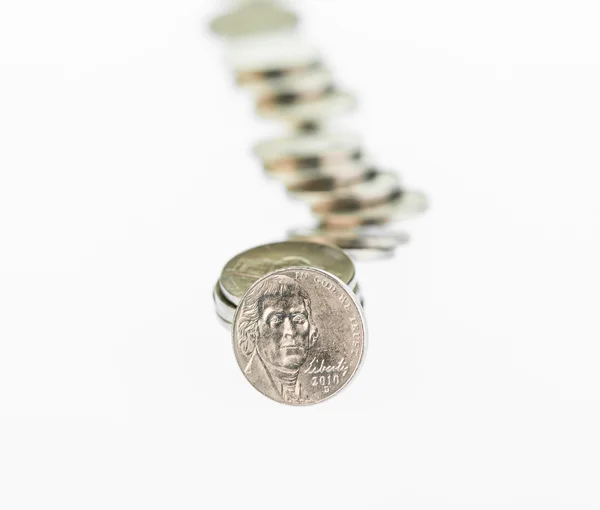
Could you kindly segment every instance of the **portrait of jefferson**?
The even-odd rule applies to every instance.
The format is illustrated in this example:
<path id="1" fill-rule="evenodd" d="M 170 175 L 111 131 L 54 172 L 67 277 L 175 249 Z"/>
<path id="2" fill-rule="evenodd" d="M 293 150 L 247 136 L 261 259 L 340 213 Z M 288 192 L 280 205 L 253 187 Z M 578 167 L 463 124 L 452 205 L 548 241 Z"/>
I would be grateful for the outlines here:
<path id="1" fill-rule="evenodd" d="M 310 300 L 308 294 L 296 280 L 284 275 L 276 275 L 261 282 L 249 291 L 244 298 L 237 323 L 237 340 L 240 351 L 249 357 L 244 372 L 252 384 L 268 396 L 279 401 L 301 401 L 301 386 L 298 380 L 299 371 L 307 358 L 310 349 L 318 337 L 318 331 L 312 319 Z"/>

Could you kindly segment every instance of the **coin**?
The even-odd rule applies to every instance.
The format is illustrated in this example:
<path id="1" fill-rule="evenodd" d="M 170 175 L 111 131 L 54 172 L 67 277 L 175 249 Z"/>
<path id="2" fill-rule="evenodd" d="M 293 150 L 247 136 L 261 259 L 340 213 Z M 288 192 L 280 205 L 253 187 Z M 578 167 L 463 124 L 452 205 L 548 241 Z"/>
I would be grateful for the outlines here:
<path id="1" fill-rule="evenodd" d="M 248 4 L 244 4 L 232 11 L 216 17 L 210 24 L 211 31 L 223 37 L 234 38 L 260 35 L 268 33 L 294 29 L 298 22 L 298 18 L 296 14 L 290 11 L 285 10 L 273 2 L 267 1 L 257 1 Z"/>
<path id="2" fill-rule="evenodd" d="M 258 102 L 265 105 L 291 104 L 298 101 L 318 97 L 333 90 L 333 79 L 331 74 L 328 70 L 321 68 L 317 68 L 303 73 L 298 73 L 268 80 L 261 81 L 247 87 L 253 94 Z"/>
<path id="3" fill-rule="evenodd" d="M 308 405 L 323 401 L 338 393 L 354 376 L 362 360 L 367 334 L 362 308 L 349 288 L 338 278 L 325 271 L 310 267 L 296 267 L 274 271 L 256 281 L 244 295 L 235 314 L 232 335 L 236 359 L 247 380 L 262 394 L 278 402 L 293 405 Z"/>
<path id="4" fill-rule="evenodd" d="M 376 170 L 367 170 L 361 174 L 337 175 L 316 175 L 312 178 L 299 182 L 287 184 L 288 192 L 294 197 L 302 200 L 306 202 L 316 202 L 324 200 L 334 192 L 341 189 L 358 184 L 367 180 L 371 179 Z"/>
<path id="5" fill-rule="evenodd" d="M 275 38 L 237 46 L 230 48 L 227 59 L 235 74 L 239 85 L 255 87 L 257 83 L 279 79 L 297 74 L 303 74 L 322 67 L 320 54 L 315 48 L 300 41 L 289 39 L 279 39 Z"/>
<path id="6" fill-rule="evenodd" d="M 317 169 L 359 160 L 362 155 L 360 137 L 353 133 L 344 132 L 308 134 L 274 139 L 261 142 L 255 146 L 254 151 L 258 158 L 262 160 L 264 167 L 271 172 L 293 172 L 304 169 Z"/>
<path id="7" fill-rule="evenodd" d="M 367 261 L 380 260 L 389 258 L 394 255 L 396 248 L 400 245 L 408 243 L 410 238 L 408 234 L 404 232 L 386 231 L 362 231 L 342 230 L 338 229 L 334 230 L 315 228 L 317 229 L 295 229 L 289 232 L 290 239 L 299 240 L 306 240 L 334 244 L 342 249 L 351 256 L 354 260 Z"/>
<path id="8" fill-rule="evenodd" d="M 330 213 L 357 210 L 382 203 L 388 202 L 401 194 L 402 190 L 398 174 L 390 172 L 378 172 L 373 174 L 371 179 L 365 181 L 358 184 L 340 189 L 335 191 L 313 203 L 311 208 L 313 213 L 321 216 Z"/>
<path id="9" fill-rule="evenodd" d="M 248 289 L 257 279 L 274 270 L 292 266 L 304 266 L 320 268 L 328 271 L 340 278 L 344 283 L 353 286 L 355 277 L 355 270 L 354 263 L 344 251 L 335 246 L 319 243 L 303 241 L 286 241 L 259 246 L 248 250 L 233 257 L 224 267 L 219 282 L 224 295 L 233 304 L 238 305 L 241 298 Z"/>
<path id="10" fill-rule="evenodd" d="M 363 209 L 347 211 L 328 213 L 324 215 L 320 218 L 320 226 L 324 228 L 353 228 L 374 225 L 382 225 L 393 222 L 406 220 L 415 216 L 425 211 L 429 205 L 425 194 L 419 191 L 402 190 L 401 194 L 397 197 L 385 203 Z"/>
<path id="11" fill-rule="evenodd" d="M 295 125 L 299 125 L 302 130 L 306 122 L 317 123 L 345 114 L 353 110 L 356 105 L 356 100 L 355 96 L 347 92 L 341 91 L 334 91 L 334 92 L 316 97 L 297 101 L 289 105 L 264 105 L 258 104 L 256 110 L 259 115 L 266 119 L 286 122 Z"/>

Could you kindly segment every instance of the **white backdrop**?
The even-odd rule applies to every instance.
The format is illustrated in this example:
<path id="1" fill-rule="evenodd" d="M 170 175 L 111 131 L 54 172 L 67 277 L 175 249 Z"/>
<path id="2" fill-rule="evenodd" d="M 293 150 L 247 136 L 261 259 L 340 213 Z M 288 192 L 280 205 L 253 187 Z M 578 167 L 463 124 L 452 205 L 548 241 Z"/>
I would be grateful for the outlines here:
<path id="1" fill-rule="evenodd" d="M 318 0 L 297 2 L 307 39 L 321 47 L 340 84 L 358 93 L 361 109 L 347 124 L 359 129 L 376 161 L 401 171 L 407 183 L 428 192 L 433 206 L 427 215 L 406 225 L 414 238 L 392 261 L 359 265 L 359 278 L 366 300 L 370 339 L 363 369 L 349 388 L 329 402 L 309 408 L 286 408 L 263 397 L 245 381 L 236 363 L 228 334 L 215 319 L 210 293 L 224 262 L 240 250 L 283 237 L 287 228 L 309 222 L 307 210 L 265 177 L 248 150 L 253 142 L 276 130 L 257 120 L 247 97 L 236 89 L 222 59 L 222 45 L 205 30 L 207 20 L 227 2 L 134 0 L 76 1 L 7 0 L 0 5 L 0 509 L 160 509 L 275 508 L 536 509 L 600 508 L 600 320 L 600 209 L 599 202 L 600 70 L 597 2 L 516 0 L 493 2 L 422 0 L 417 2 Z"/>

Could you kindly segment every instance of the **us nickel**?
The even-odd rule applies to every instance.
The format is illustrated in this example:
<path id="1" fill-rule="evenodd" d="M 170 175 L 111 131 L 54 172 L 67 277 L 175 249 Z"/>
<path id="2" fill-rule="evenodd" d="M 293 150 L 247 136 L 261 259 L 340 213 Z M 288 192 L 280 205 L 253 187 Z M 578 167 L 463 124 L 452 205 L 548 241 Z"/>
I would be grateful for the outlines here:
<path id="1" fill-rule="evenodd" d="M 325 271 L 310 267 L 294 267 L 274 271 L 255 282 L 242 298 L 235 315 L 232 331 L 236 359 L 247 380 L 260 392 L 278 402 L 293 405 L 307 405 L 320 402 L 336 394 L 353 378 L 362 360 L 366 338 L 366 327 L 361 307 L 352 291 L 336 277 Z"/>

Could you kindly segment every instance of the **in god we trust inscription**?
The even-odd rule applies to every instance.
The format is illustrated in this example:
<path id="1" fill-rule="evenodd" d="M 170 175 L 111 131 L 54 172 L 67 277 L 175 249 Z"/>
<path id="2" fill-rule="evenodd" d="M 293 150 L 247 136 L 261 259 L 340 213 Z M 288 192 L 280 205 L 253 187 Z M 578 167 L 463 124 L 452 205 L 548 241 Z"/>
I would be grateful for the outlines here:
<path id="1" fill-rule="evenodd" d="M 366 328 L 362 308 L 351 290 L 338 278 L 325 271 L 310 267 L 292 267 L 274 271 L 257 280 L 243 296 L 235 314 L 232 331 L 235 355 L 241 369 L 248 380 L 258 391 L 278 402 L 294 405 L 306 405 L 320 402 L 338 393 L 354 376 L 362 360 L 366 338 Z"/>

